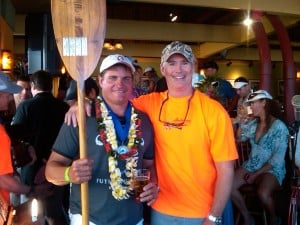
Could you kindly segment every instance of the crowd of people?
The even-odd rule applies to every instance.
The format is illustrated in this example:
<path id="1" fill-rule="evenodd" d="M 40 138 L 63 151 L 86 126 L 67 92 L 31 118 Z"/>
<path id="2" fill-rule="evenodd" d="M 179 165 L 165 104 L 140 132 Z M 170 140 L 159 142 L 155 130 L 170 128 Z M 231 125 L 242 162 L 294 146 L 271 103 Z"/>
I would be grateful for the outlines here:
<path id="1" fill-rule="evenodd" d="M 288 143 L 288 130 L 286 124 L 281 119 L 281 111 L 271 95 L 263 89 L 252 93 L 247 79 L 243 77 L 236 78 L 233 86 L 227 81 L 216 75 L 219 66 L 212 60 L 203 64 L 204 76 L 195 73 L 195 57 L 189 45 L 175 40 L 161 51 L 160 76 L 151 65 L 144 70 L 134 58 L 118 54 L 109 55 L 102 60 L 97 79 L 88 78 L 85 83 L 85 94 L 87 98 L 86 136 L 88 158 L 79 158 L 79 133 L 77 125 L 76 81 L 71 81 L 63 102 L 52 95 L 52 75 L 45 71 L 38 71 L 15 83 L 5 74 L 0 73 L 0 110 L 8 110 L 10 102 L 14 102 L 15 109 L 13 117 L 5 126 L 18 126 L 24 133 L 31 161 L 19 168 L 20 178 L 13 177 L 14 165 L 10 149 L 12 135 L 8 135 L 4 126 L 0 125 L 0 145 L 4 156 L 0 160 L 0 192 L 9 203 L 9 193 L 22 194 L 26 197 L 37 196 L 43 204 L 45 217 L 49 225 L 63 224 L 80 225 L 82 220 L 81 184 L 88 182 L 89 220 L 91 225 L 109 224 L 114 225 L 141 225 L 150 221 L 152 225 L 179 224 L 234 225 L 234 218 L 231 202 L 242 215 L 244 225 L 253 225 L 255 221 L 248 209 L 239 187 L 247 184 L 254 185 L 259 199 L 268 214 L 268 224 L 277 225 L 279 220 L 275 207 L 273 195 L 280 187 L 285 177 L 285 156 Z M 134 174 L 142 168 L 151 170 L 150 181 L 144 186 L 138 201 L 134 193 Z M 238 158 L 237 142 L 243 142 L 248 140 L 251 146 L 249 157 L 240 167 L 236 168 L 235 163 Z M 215 99 L 200 91 L 194 80 L 201 82 L 210 80 L 220 99 Z"/>

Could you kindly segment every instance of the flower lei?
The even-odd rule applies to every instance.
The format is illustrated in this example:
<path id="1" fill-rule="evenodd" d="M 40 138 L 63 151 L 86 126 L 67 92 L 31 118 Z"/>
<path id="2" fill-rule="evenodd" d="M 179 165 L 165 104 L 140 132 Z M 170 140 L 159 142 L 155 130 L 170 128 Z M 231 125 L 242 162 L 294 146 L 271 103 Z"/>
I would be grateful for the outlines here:
<path id="1" fill-rule="evenodd" d="M 208 96 L 218 101 L 221 101 L 221 97 L 218 93 L 218 89 L 219 87 L 217 81 L 218 83 L 218 77 L 216 76 L 212 76 L 214 77 L 206 77 L 198 83 L 197 82 L 196 88 L 207 95 Z"/>
<path id="2" fill-rule="evenodd" d="M 132 190 L 132 181 L 133 175 L 136 170 L 138 158 L 138 150 L 141 145 L 142 141 L 142 134 L 139 128 L 141 124 L 141 120 L 138 116 L 133 107 L 131 111 L 130 126 L 128 134 L 128 145 L 127 143 L 128 152 L 124 154 L 117 153 L 118 145 L 114 124 L 112 118 L 109 114 L 108 110 L 100 96 L 99 96 L 95 103 L 96 113 L 96 117 L 98 128 L 99 136 L 102 143 L 108 155 L 108 164 L 110 176 L 110 185 L 112 189 L 112 194 L 115 199 L 120 200 L 124 199 L 128 199 Z M 123 179 L 120 170 L 117 166 L 118 166 L 118 159 L 126 160 L 125 173 L 127 179 Z"/>

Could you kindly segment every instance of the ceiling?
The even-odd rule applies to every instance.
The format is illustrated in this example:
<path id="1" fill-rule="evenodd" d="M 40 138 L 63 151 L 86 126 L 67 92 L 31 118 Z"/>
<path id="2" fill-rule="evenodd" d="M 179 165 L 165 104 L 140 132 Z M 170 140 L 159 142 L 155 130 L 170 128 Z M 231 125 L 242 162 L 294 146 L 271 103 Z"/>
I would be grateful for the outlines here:
<path id="1" fill-rule="evenodd" d="M 107 1 L 107 17 L 111 19 L 139 20 L 163 22 L 169 22 L 169 12 L 175 13 L 179 15 L 178 22 L 186 23 L 205 24 L 213 24 L 217 25 L 230 24 L 234 24 L 238 19 L 242 19 L 244 13 L 238 10 L 222 9 L 211 8 L 203 7 L 183 6 L 164 4 L 138 3 L 134 2 L 118 1 Z M 46 12 L 50 12 L 50 0 L 39 0 L 37 3 L 36 0 L 12 0 L 12 2 L 15 7 L 18 14 L 37 13 Z"/>
<path id="2" fill-rule="evenodd" d="M 300 5 L 299 0 L 278 0 L 274 3 L 267 0 L 238 1 L 230 0 L 223 1 L 217 0 L 206 1 L 202 0 L 131 0 L 127 1 L 123 0 L 111 0 L 107 2 L 107 26 L 106 39 L 122 41 L 125 46 L 131 47 L 131 55 L 136 56 L 141 56 L 146 55 L 155 57 L 160 53 L 162 46 L 173 40 L 180 40 L 191 44 L 196 50 L 196 54 L 197 58 L 217 57 L 248 60 L 251 59 L 258 59 L 258 53 L 254 35 L 242 25 L 242 21 L 246 17 L 250 7 L 264 24 L 272 51 L 272 60 L 282 61 L 279 53 L 280 49 L 279 43 L 272 27 L 263 14 L 267 13 L 280 16 L 280 19 L 287 28 L 289 37 L 291 42 L 296 61 L 300 62 Z M 50 0 L 11 0 L 18 14 L 39 13 L 50 12 Z M 174 23 L 170 22 L 170 13 L 178 15 L 178 20 Z M 149 54 L 150 49 L 154 51 L 153 55 Z"/>

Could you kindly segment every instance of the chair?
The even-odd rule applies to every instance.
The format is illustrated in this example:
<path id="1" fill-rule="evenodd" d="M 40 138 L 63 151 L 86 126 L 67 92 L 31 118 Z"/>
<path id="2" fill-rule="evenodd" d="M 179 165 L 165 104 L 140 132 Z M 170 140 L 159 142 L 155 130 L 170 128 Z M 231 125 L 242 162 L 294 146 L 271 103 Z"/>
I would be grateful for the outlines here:
<path id="1" fill-rule="evenodd" d="M 257 204 L 257 202 L 259 202 L 254 185 L 250 184 L 246 184 L 241 187 L 240 190 L 243 195 L 244 198 L 249 211 L 251 215 L 252 215 L 256 218 L 257 216 L 261 217 L 263 225 L 267 225 L 267 217 L 266 210 L 262 207 L 260 203 Z M 236 217 L 235 225 L 238 225 L 240 221 L 241 217 L 240 213 L 238 211 Z"/>
<path id="2" fill-rule="evenodd" d="M 261 217 L 263 221 L 263 225 L 267 225 L 267 221 L 266 212 L 264 208 L 262 207 L 256 207 L 256 209 L 251 209 L 249 206 L 252 200 L 257 198 L 255 187 L 253 184 L 246 184 L 239 188 L 244 198 L 249 211 L 252 215 Z M 251 146 L 249 141 L 244 141 L 246 142 L 236 142 L 236 146 L 238 151 L 239 158 L 236 160 L 235 167 L 236 168 L 240 167 L 243 163 L 243 162 L 247 160 L 250 152 L 251 150 Z M 235 221 L 235 225 L 238 225 L 240 222 L 241 216 L 239 211 L 237 209 L 236 214 Z"/>
<path id="3" fill-rule="evenodd" d="M 1 194 L 0 195 L 0 225 L 12 225 L 13 211 L 13 207 L 8 204 Z"/>
<path id="4" fill-rule="evenodd" d="M 239 168 L 243 163 L 243 162 L 247 160 L 250 152 L 251 148 L 250 142 L 248 141 L 240 142 L 242 141 L 236 141 L 236 145 L 238 152 L 239 157 L 236 161 L 235 164 L 235 168 Z"/>

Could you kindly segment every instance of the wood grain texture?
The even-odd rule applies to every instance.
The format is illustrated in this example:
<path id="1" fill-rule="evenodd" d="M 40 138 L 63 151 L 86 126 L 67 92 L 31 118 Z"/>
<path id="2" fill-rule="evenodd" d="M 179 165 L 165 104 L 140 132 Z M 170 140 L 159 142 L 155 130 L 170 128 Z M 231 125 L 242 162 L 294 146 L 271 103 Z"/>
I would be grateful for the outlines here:
<path id="1" fill-rule="evenodd" d="M 71 77 L 76 80 L 81 76 L 85 81 L 92 73 L 96 67 L 101 55 L 106 28 L 106 0 L 51 0 L 51 11 L 55 37 L 59 52 L 64 63 Z"/>

